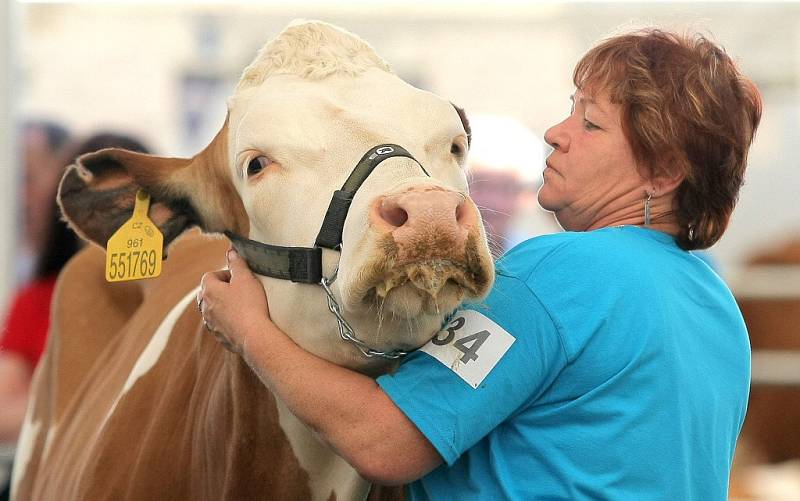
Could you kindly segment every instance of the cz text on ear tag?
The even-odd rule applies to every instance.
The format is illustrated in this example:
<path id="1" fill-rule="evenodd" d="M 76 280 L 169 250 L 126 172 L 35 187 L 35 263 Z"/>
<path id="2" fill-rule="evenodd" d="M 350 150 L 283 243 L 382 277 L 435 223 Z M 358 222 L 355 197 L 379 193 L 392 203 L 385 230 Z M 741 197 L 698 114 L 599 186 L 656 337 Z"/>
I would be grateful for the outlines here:
<path id="1" fill-rule="evenodd" d="M 163 248 L 163 235 L 153 222 L 147 217 L 151 198 L 144 190 L 138 190 L 132 217 L 119 228 L 110 238 L 107 243 L 105 276 L 107 281 L 115 282 L 151 278 L 159 276 L 161 271 Z"/>

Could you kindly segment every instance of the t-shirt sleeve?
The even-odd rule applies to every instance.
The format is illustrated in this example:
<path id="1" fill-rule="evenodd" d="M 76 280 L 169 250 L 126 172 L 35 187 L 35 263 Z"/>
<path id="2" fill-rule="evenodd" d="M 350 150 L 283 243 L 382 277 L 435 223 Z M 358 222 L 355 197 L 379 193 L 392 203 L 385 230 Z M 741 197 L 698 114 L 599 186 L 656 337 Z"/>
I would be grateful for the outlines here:
<path id="1" fill-rule="evenodd" d="M 439 343 L 437 350 L 446 342 L 454 355 L 447 364 L 424 349 L 409 355 L 395 373 L 378 377 L 378 383 L 394 402 L 422 432 L 449 465 L 504 421 L 526 406 L 535 404 L 537 397 L 550 385 L 566 362 L 565 352 L 556 326 L 539 300 L 526 284 L 516 278 L 499 275 L 491 294 L 483 304 L 467 306 L 452 318 L 467 318 L 464 322 L 450 323 L 449 329 L 459 328 L 455 337 L 446 329 L 433 339 Z"/>

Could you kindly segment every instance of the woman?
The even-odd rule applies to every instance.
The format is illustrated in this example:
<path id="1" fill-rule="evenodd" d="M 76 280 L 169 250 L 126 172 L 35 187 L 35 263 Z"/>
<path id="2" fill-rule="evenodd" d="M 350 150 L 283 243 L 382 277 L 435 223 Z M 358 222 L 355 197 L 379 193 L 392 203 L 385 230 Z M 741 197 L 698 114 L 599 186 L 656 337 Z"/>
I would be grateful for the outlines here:
<path id="1" fill-rule="evenodd" d="M 497 264 L 497 282 L 488 300 L 457 313 L 466 320 L 450 324 L 449 331 L 483 327 L 513 343 L 474 389 L 453 369 L 421 351 L 408 356 L 396 373 L 373 380 L 314 357 L 298 347 L 271 323 L 262 289 L 236 253 L 229 251 L 230 271 L 205 275 L 199 297 L 205 319 L 228 348 L 242 355 L 262 380 L 364 476 L 379 483 L 408 483 L 412 499 L 725 499 L 736 439 L 745 415 L 749 382 L 749 346 L 745 327 L 732 295 L 718 276 L 689 250 L 708 248 L 723 235 L 741 186 L 748 150 L 762 113 L 760 96 L 752 82 L 742 75 L 722 49 L 700 36 L 688 37 L 657 30 L 645 30 L 608 39 L 589 51 L 575 67 L 571 115 L 547 131 L 544 138 L 552 147 L 539 196 L 540 205 L 554 213 L 566 232 L 532 239 L 509 251 Z"/>

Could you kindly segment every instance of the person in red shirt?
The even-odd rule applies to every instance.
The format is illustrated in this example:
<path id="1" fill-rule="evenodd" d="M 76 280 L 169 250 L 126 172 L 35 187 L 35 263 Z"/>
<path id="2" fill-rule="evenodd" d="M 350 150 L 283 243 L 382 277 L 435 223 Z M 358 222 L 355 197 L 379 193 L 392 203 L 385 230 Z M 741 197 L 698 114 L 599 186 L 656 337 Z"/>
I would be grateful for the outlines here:
<path id="1" fill-rule="evenodd" d="M 0 443 L 13 443 L 17 439 L 27 406 L 29 385 L 35 368 L 45 348 L 50 318 L 50 305 L 58 274 L 64 265 L 81 246 L 80 239 L 61 219 L 56 200 L 57 185 L 65 166 L 82 154 L 110 147 L 117 147 L 148 153 L 147 148 L 139 141 L 128 136 L 109 133 L 95 134 L 84 141 L 63 148 L 50 165 L 43 165 L 45 156 L 30 156 L 26 147 L 25 155 L 28 172 L 26 176 L 26 226 L 34 224 L 33 215 L 36 210 L 28 210 L 34 190 L 31 186 L 34 178 L 39 179 L 49 174 L 53 179 L 42 181 L 41 185 L 50 188 L 50 194 L 41 194 L 41 203 L 38 208 L 44 221 L 33 279 L 16 292 L 10 304 L 0 341 L 0 410 Z M 32 157 L 41 159 L 33 165 L 29 161 Z M 39 171 L 50 168 L 50 173 Z M 26 236 L 31 232 L 26 227 Z"/>
<path id="2" fill-rule="evenodd" d="M 49 301 L 54 281 L 40 283 L 37 272 L 36 279 L 16 293 L 11 303 L 7 323 L 0 336 L 0 409 L 0 443 L 12 442 L 16 440 L 27 403 L 27 389 L 33 369 L 42 352 L 47 330 Z M 32 121 L 24 124 L 20 129 L 20 151 L 24 164 L 21 215 L 23 232 L 19 249 L 17 279 L 26 282 L 31 279 L 33 264 L 41 269 L 50 229 L 47 221 L 53 218 L 54 195 L 59 177 L 59 153 L 71 139 L 68 131 L 56 123 Z"/>
<path id="3" fill-rule="evenodd" d="M 44 349 L 49 323 L 49 306 L 56 281 L 57 275 L 50 275 L 41 279 L 35 280 L 15 294 L 13 303 L 10 307 L 3 338 L 0 342 L 0 348 L 3 352 L 14 353 L 25 363 L 31 367 L 35 367 Z"/>

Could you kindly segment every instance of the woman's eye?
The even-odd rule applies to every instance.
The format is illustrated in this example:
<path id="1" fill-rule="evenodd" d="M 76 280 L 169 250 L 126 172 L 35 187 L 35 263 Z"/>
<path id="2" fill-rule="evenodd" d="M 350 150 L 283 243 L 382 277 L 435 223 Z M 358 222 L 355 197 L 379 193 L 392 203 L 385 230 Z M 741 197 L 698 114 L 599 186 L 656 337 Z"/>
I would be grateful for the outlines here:
<path id="1" fill-rule="evenodd" d="M 586 119 L 583 120 L 584 124 L 584 128 L 587 130 L 596 130 L 601 128 L 598 126 Z"/>
<path id="2" fill-rule="evenodd" d="M 267 157 L 263 156 L 258 156 L 250 161 L 247 168 L 247 177 L 252 176 L 262 171 L 265 167 L 271 163 L 271 162 Z"/>
<path id="3" fill-rule="evenodd" d="M 459 156 L 463 155 L 464 151 L 462 146 L 456 142 L 453 142 L 451 146 L 451 154 L 458 156 Z"/>

